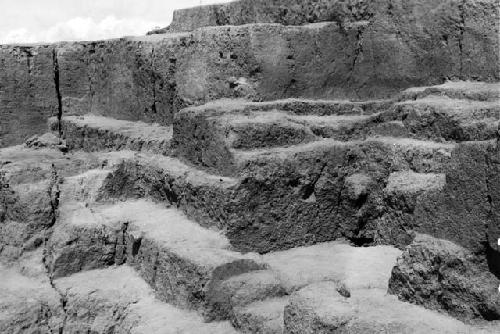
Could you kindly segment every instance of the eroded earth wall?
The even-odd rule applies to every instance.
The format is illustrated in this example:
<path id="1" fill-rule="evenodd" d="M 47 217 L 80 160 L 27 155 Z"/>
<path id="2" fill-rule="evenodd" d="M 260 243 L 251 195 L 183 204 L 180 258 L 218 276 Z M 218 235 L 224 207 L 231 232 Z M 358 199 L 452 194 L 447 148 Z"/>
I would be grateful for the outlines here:
<path id="1" fill-rule="evenodd" d="M 53 54 L 54 48 L 50 46 L 35 46 L 31 47 L 11 46 L 0 46 L 0 147 L 18 144 L 33 134 L 46 132 L 46 123 L 48 117 L 56 115 L 58 111 L 58 106 L 55 86 Z"/>
<path id="2" fill-rule="evenodd" d="M 499 80 L 498 23 L 498 2 L 491 0 L 399 1 L 301 1 L 241 1 L 229 5 L 185 10 L 178 13 L 168 34 L 94 42 L 63 43 L 43 46 L 3 46 L 0 50 L 0 141 L 0 147 L 17 144 L 34 134 L 43 132 L 47 117 L 59 114 L 83 114 L 91 112 L 116 118 L 170 124 L 173 116 L 180 108 L 223 97 L 244 97 L 256 100 L 267 100 L 288 97 L 339 98 L 361 99 L 389 97 L 407 87 L 441 83 L 448 79 Z M 207 23 L 198 20 L 199 12 L 208 10 L 215 13 L 215 22 L 209 14 Z M 208 27 L 189 32 L 174 32 L 195 29 L 200 25 Z M 183 21 L 187 26 L 175 27 Z M 276 11 L 276 5 L 284 10 Z"/>

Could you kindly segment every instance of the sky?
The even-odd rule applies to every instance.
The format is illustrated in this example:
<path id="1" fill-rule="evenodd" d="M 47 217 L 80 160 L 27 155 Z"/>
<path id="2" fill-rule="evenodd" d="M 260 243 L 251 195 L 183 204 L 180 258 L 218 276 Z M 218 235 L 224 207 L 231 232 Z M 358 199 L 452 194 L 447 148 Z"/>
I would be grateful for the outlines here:
<path id="1" fill-rule="evenodd" d="M 230 0 L 0 0 L 0 44 L 15 43 L 31 43 L 82 40 L 91 40 L 113 38 L 134 35 L 142 35 L 156 27 L 166 27 L 171 21 L 174 9 L 190 7 L 205 4 L 228 2 Z"/>

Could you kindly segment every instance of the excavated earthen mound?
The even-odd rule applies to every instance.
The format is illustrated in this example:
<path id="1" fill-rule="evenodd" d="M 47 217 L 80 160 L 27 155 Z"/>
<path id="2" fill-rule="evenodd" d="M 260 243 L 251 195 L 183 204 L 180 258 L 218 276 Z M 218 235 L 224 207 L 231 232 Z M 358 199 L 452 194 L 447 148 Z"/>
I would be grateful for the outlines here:
<path id="1" fill-rule="evenodd" d="M 500 118 L 499 3 L 492 0 L 405 1 L 401 0 L 239 0 L 227 4 L 190 8 L 176 12 L 171 26 L 146 36 L 103 41 L 24 46 L 0 45 L 0 277 L 0 333 L 273 334 L 344 333 L 500 333 Z"/>

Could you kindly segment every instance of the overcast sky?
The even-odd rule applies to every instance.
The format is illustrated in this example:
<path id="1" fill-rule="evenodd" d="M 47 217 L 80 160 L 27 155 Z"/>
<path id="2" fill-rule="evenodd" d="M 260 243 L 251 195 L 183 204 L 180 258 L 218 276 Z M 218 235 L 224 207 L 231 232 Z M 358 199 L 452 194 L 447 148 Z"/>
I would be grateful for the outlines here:
<path id="1" fill-rule="evenodd" d="M 142 35 L 153 28 L 166 26 L 170 23 L 174 9 L 194 6 L 204 4 L 227 2 L 230 0 L 74 0 L 0 0 L 0 44 L 17 43 L 53 42 L 63 40 L 89 40 L 119 37 L 129 35 Z"/>

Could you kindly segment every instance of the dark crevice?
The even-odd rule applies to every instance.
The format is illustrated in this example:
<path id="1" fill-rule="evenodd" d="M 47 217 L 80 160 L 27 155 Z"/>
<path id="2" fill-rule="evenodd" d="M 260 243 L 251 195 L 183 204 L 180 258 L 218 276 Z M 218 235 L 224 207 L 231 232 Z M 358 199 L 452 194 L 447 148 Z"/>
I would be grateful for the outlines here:
<path id="1" fill-rule="evenodd" d="M 151 107 L 151 109 L 154 115 L 158 114 L 157 113 L 156 102 L 156 82 L 155 63 L 155 48 L 153 47 L 151 52 L 151 56 L 152 62 L 151 61 L 152 85 L 152 89 L 153 99 Z"/>
<path id="2" fill-rule="evenodd" d="M 27 68 L 28 72 L 28 77 L 30 90 L 29 95 L 30 93 L 30 97 L 34 97 L 33 93 L 34 85 L 32 75 L 33 64 L 32 61 L 33 55 L 30 49 L 23 49 L 26 55 Z"/>
<path id="3" fill-rule="evenodd" d="M 365 231 L 368 224 L 378 218 L 382 214 L 370 205 L 369 200 L 369 195 L 365 193 L 361 195 L 353 202 L 353 206 L 357 209 L 363 211 L 363 213 L 358 219 L 357 226 L 353 233 L 353 236 L 347 238 L 357 247 L 361 247 L 372 246 L 375 241 L 373 237 L 362 236 Z M 365 207 L 364 211 L 363 207 Z"/>
<path id="4" fill-rule="evenodd" d="M 62 132 L 61 121 L 63 112 L 62 97 L 60 89 L 60 69 L 57 55 L 57 51 L 55 47 L 53 50 L 53 59 L 54 77 L 54 81 L 58 106 L 58 112 L 57 116 L 58 122 L 58 132 L 60 137 L 62 137 Z"/>
<path id="5" fill-rule="evenodd" d="M 485 180 L 487 195 L 486 200 L 488 204 L 489 208 L 489 216 L 492 217 L 494 209 L 493 204 L 492 195 L 491 197 L 492 192 L 489 177 L 489 173 L 491 166 L 491 160 L 488 154 L 485 154 L 485 161 L 487 170 L 486 171 L 486 175 Z"/>
<path id="6" fill-rule="evenodd" d="M 49 197 L 51 200 L 51 227 L 55 225 L 58 213 L 59 204 L 60 198 L 60 179 L 56 168 L 54 164 L 52 164 L 51 169 L 52 169 L 52 173 L 48 191 L 49 193 Z"/>
<path id="7" fill-rule="evenodd" d="M 460 65 L 459 72 L 460 78 L 462 78 L 463 72 L 463 45 L 465 30 L 465 1 L 467 0 L 463 0 L 458 6 L 458 7 L 460 14 L 460 21 L 458 26 L 459 32 L 458 45 L 459 49 Z"/>
<path id="8" fill-rule="evenodd" d="M 153 263 L 153 271 L 151 279 L 151 284 L 153 287 L 156 282 L 158 266 L 159 266 L 159 259 L 160 255 L 159 250 L 155 255 L 155 259 Z"/>
<path id="9" fill-rule="evenodd" d="M 52 219 L 50 229 L 52 229 L 56 222 L 58 215 L 59 206 L 60 200 L 60 178 L 57 171 L 56 167 L 52 163 L 52 171 L 51 178 L 48 189 L 49 198 L 51 199 L 50 203 L 51 207 L 51 215 Z M 60 291 L 56 287 L 51 273 L 50 264 L 48 260 L 48 251 L 47 246 L 48 240 L 50 233 L 48 233 L 44 240 L 44 248 L 42 260 L 50 285 L 59 296 L 60 303 L 64 313 L 64 316 L 62 324 L 58 331 L 59 334 L 63 334 L 67 319 L 67 299 L 65 295 Z"/>
<path id="10" fill-rule="evenodd" d="M 351 75 L 354 70 L 357 63 L 359 57 L 363 50 L 362 39 L 361 41 L 362 36 L 362 32 L 363 33 L 361 28 L 358 28 L 356 34 L 356 47 L 354 51 L 354 58 L 351 67 Z"/>
<path id="11" fill-rule="evenodd" d="M 334 217 L 334 219 L 338 219 L 340 213 L 343 197 L 344 191 L 346 190 L 345 179 L 345 175 L 343 175 L 342 178 L 342 185 L 337 195 L 338 196 L 337 199 L 336 205 L 334 208 L 335 212 Z M 338 230 L 341 228 L 340 225 L 341 224 L 336 224 L 335 229 L 335 231 L 334 235 L 337 235 Z"/>
<path id="12" fill-rule="evenodd" d="M 289 81 L 285 87 L 283 93 L 284 96 L 290 96 L 290 91 L 296 90 L 296 87 L 297 81 L 293 76 L 295 75 L 296 69 L 296 65 L 294 59 L 293 53 L 294 51 L 294 47 L 291 39 L 288 38 L 286 41 L 287 45 L 286 49 L 290 51 L 290 53 L 287 57 L 287 59 L 291 61 L 288 62 L 288 72 L 291 77 Z"/>
<path id="13" fill-rule="evenodd" d="M 134 238 L 133 242 L 131 246 L 131 255 L 134 257 L 138 255 L 142 244 L 142 238 L 140 237 L 136 239 Z"/>
<path id="14" fill-rule="evenodd" d="M 34 98 L 34 83 L 32 75 L 33 73 L 33 53 L 31 47 L 20 47 L 20 52 L 24 53 L 26 57 L 27 75 L 27 79 L 29 87 L 29 89 L 28 94 L 30 98 Z"/>
<path id="15" fill-rule="evenodd" d="M 397 18 L 394 13 L 394 5 L 392 1 L 393 0 L 389 0 L 387 8 L 387 14 L 392 21 L 395 31 L 396 37 L 402 41 L 403 41 L 403 39 L 401 31 L 399 28 L 399 26 L 397 23 Z"/>
<path id="16" fill-rule="evenodd" d="M 486 258 L 489 270 L 492 273 L 499 279 L 500 279 L 500 252 L 499 252 L 493 248 L 492 248 L 488 242 L 485 243 L 486 254 Z"/>
<path id="17" fill-rule="evenodd" d="M 31 62 L 31 56 L 32 58 L 31 54 L 28 53 L 27 56 L 27 65 L 28 71 L 28 75 L 30 78 L 32 74 L 31 65 L 32 67 Z"/>
<path id="18" fill-rule="evenodd" d="M 165 190 L 165 195 L 167 200 L 170 204 L 175 206 L 179 208 L 183 195 L 176 192 L 174 188 L 174 180 L 170 179 L 165 182 L 167 186 Z"/>
<path id="19" fill-rule="evenodd" d="M 355 42 L 355 49 L 354 49 L 352 57 L 353 57 L 350 67 L 347 82 L 351 82 L 352 78 L 353 78 L 355 69 L 357 64 L 358 64 L 359 58 L 363 51 L 363 44 L 362 39 L 365 27 L 358 27 L 356 31 Z"/>
<path id="20" fill-rule="evenodd" d="M 110 264 L 113 265 L 111 264 L 121 265 L 127 262 L 127 251 L 126 253 L 127 245 L 127 238 L 128 234 L 129 222 L 124 222 L 122 226 L 122 228 L 120 232 L 117 236 L 114 247 L 113 263 Z"/>
<path id="21" fill-rule="evenodd" d="M 320 171 L 315 177 L 312 182 L 311 182 L 305 186 L 302 190 L 302 199 L 305 200 L 309 199 L 314 194 L 316 186 L 317 183 L 323 174 L 324 171 L 327 166 L 327 163 L 324 163 Z"/>
<path id="22" fill-rule="evenodd" d="M 5 176 L 6 172 L 0 170 L 0 222 L 5 222 L 7 219 L 8 210 L 9 206 L 13 206 L 12 205 L 8 199 L 9 195 L 12 194 L 10 188 L 8 181 L 7 181 Z M 3 194 L 2 192 L 7 192 L 7 194 Z"/>
<path id="23" fill-rule="evenodd" d="M 486 196 L 485 200 L 488 205 L 488 224 L 495 224 L 495 215 L 494 210 L 495 210 L 493 201 L 492 190 L 489 177 L 490 171 L 492 167 L 492 162 L 490 156 L 485 153 L 486 173 L 485 181 L 486 187 Z M 490 244 L 491 241 L 487 232 L 486 238 L 485 249 L 486 257 L 489 269 L 494 275 L 500 278 L 500 253 L 498 249 L 494 249 Z M 490 230 L 489 229 L 489 225 L 485 226 L 486 231 Z"/>
<path id="24" fill-rule="evenodd" d="M 93 91 L 92 78 L 91 74 L 89 70 L 87 70 L 87 77 L 89 85 L 89 90 L 88 92 L 90 100 L 89 101 L 89 105 L 88 113 L 92 113 L 92 108 L 94 93 Z M 95 48 L 96 46 L 95 42 L 90 44 L 91 48 L 89 51 L 89 54 L 95 54 L 96 50 Z M 92 61 L 90 57 L 88 57 L 86 67 L 87 65 L 87 69 L 91 69 L 91 63 Z"/>
<path id="25" fill-rule="evenodd" d="M 284 90 L 284 96 L 289 96 L 288 94 L 290 91 L 291 90 L 295 87 L 296 83 L 296 79 L 294 79 L 292 78 L 287 85 Z"/>
<path id="26" fill-rule="evenodd" d="M 45 256 L 43 259 L 43 263 L 46 269 L 47 274 L 49 279 L 49 283 L 52 288 L 59 296 L 59 300 L 64 313 L 64 315 L 61 327 L 58 328 L 58 332 L 59 334 L 63 334 L 65 329 L 68 316 L 67 297 L 66 295 L 59 290 L 57 288 L 51 276 L 50 277 L 49 267 L 46 261 Z"/>
<path id="27" fill-rule="evenodd" d="M 302 197 L 303 200 L 308 200 L 314 193 L 314 186 L 313 184 L 309 184 L 304 187 Z"/>
<path id="28" fill-rule="evenodd" d="M 368 199 L 368 194 L 366 193 L 362 193 L 354 202 L 354 206 L 359 209 L 360 208 L 364 206 L 367 203 Z"/>
<path id="29" fill-rule="evenodd" d="M 374 240 L 374 238 L 370 237 L 354 237 L 349 239 L 355 247 L 362 247 L 373 246 Z"/>

